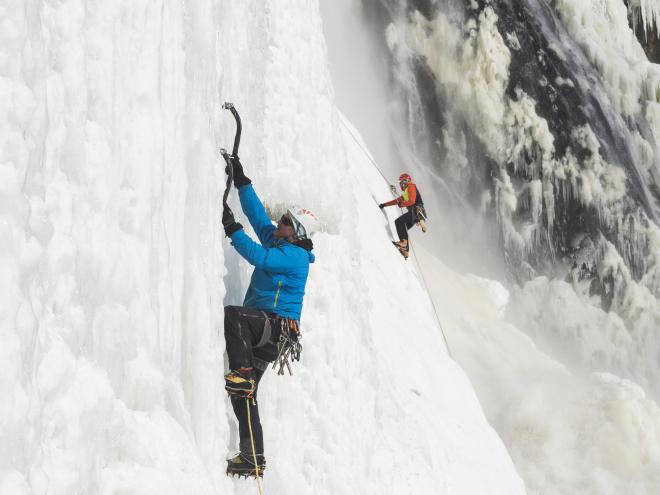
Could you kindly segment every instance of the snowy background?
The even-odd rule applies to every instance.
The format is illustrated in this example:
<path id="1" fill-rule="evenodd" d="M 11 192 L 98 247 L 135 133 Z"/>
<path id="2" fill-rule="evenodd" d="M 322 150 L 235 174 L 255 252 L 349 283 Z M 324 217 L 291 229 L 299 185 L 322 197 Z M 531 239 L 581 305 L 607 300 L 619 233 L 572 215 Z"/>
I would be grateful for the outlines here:
<path id="1" fill-rule="evenodd" d="M 241 303 L 251 271 L 225 240 L 220 225 L 223 168 L 216 149 L 231 146 L 235 123 L 220 103 L 232 100 L 243 117 L 242 162 L 267 206 L 302 203 L 322 218 L 326 231 L 314 237 L 317 261 L 311 268 L 302 320 L 303 355 L 291 378 L 267 374 L 260 392 L 268 467 L 263 485 L 267 494 L 561 494 L 652 494 L 660 492 L 660 367 L 658 363 L 660 236 L 653 219 L 660 71 L 649 63 L 628 22 L 626 7 L 620 0 L 528 1 L 553 10 L 578 57 L 573 62 L 598 80 L 598 95 L 629 138 L 639 171 L 634 193 L 647 197 L 647 208 L 626 211 L 630 174 L 600 154 L 600 135 L 583 125 L 567 133 L 592 154 L 556 159 L 552 133 L 529 95 L 507 96 L 513 41 L 498 31 L 498 13 L 486 2 L 466 2 L 475 13 L 466 33 L 450 14 L 428 19 L 406 4 L 402 18 L 393 9 L 380 45 L 368 16 L 370 1 L 196 1 L 6 0 L 0 7 L 0 440 L 0 494 L 256 494 L 255 482 L 225 478 L 225 458 L 237 449 L 236 423 L 221 382 L 225 370 L 222 305 Z M 597 248 L 599 279 L 614 279 L 616 290 L 609 309 L 589 293 L 588 283 L 565 271 L 542 273 L 529 254 L 549 240 L 537 231 L 553 216 L 548 189 L 560 171 L 582 177 L 574 195 L 595 208 L 608 225 L 623 226 L 621 214 L 636 216 L 638 229 L 611 227 L 631 242 L 605 241 Z M 412 53 L 419 54 L 454 103 L 443 142 L 451 173 L 462 178 L 478 166 L 460 129 L 470 129 L 485 158 L 502 166 L 496 187 L 477 196 L 496 221 L 474 214 L 462 233 L 450 219 L 465 219 L 444 200 L 455 185 L 425 162 L 414 121 L 395 122 L 402 109 L 426 105 L 406 67 Z M 404 167 L 416 177 L 431 214 L 428 235 L 413 230 L 413 256 L 406 262 L 390 245 L 396 208 L 383 215 L 376 204 L 390 197 L 388 185 Z M 537 157 L 538 182 L 507 182 L 505 162 L 528 152 Z M 635 21 L 651 27 L 660 9 L 655 1 L 645 0 L 629 6 Z M 530 266 L 528 281 L 507 277 L 506 254 Z M 514 212 L 523 195 L 535 222 L 518 223 Z M 381 76 L 394 59 L 399 79 Z M 638 252 L 622 251 L 622 246 L 642 246 Z"/>

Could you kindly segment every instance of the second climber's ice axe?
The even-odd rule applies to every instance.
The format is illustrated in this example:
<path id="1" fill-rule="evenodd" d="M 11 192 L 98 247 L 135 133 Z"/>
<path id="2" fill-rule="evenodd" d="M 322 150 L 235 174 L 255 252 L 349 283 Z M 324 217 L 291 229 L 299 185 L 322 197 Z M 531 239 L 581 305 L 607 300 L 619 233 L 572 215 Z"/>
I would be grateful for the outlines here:
<path id="1" fill-rule="evenodd" d="M 238 149 L 240 144 L 240 140 L 242 128 L 241 120 L 239 115 L 233 104 L 229 102 L 225 102 L 222 106 L 223 109 L 230 110 L 236 121 L 236 132 L 231 156 L 224 148 L 220 148 L 220 152 L 226 162 L 228 175 L 226 183 L 226 188 L 223 197 L 223 206 L 228 208 L 227 201 L 228 196 L 233 180 L 233 164 L 232 160 L 234 159 L 238 160 Z"/>

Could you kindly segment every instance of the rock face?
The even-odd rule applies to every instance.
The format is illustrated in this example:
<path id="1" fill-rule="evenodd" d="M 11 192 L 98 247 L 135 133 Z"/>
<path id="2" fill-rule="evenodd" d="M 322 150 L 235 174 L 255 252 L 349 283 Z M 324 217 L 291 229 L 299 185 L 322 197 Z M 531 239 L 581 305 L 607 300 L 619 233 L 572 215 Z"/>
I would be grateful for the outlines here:
<path id="1" fill-rule="evenodd" d="M 646 53 L 649 60 L 654 63 L 660 63 L 660 34 L 655 24 L 645 27 L 643 22 L 640 22 L 639 14 L 631 5 L 631 0 L 622 0 L 629 11 L 629 23 L 641 45 Z"/>
<path id="2" fill-rule="evenodd" d="M 644 49 L 650 61 L 657 64 L 660 64 L 660 35 L 655 25 L 646 32 L 642 26 L 636 26 L 635 33 L 640 43 Z"/>
<path id="3" fill-rule="evenodd" d="M 604 238 L 616 243 L 623 252 L 634 253 L 627 259 L 637 276 L 641 278 L 643 269 L 638 258 L 645 256 L 646 252 L 631 244 L 620 231 L 623 218 L 637 223 L 656 216 L 657 188 L 655 183 L 646 179 L 641 172 L 640 158 L 634 136 L 643 135 L 653 141 L 643 115 L 625 120 L 614 107 L 598 71 L 571 38 L 557 13 L 546 2 L 537 0 L 513 0 L 491 4 L 498 17 L 498 28 L 511 51 L 507 96 L 515 103 L 523 94 L 534 102 L 534 113 L 547 124 L 553 143 L 550 161 L 555 170 L 547 170 L 548 158 L 540 159 L 539 145 L 531 140 L 531 152 L 512 156 L 514 163 L 506 166 L 513 183 L 540 180 L 553 188 L 544 187 L 544 193 L 553 192 L 552 219 L 546 214 L 541 217 L 543 228 L 548 230 L 547 239 L 532 250 L 525 260 L 537 271 L 548 273 L 555 261 L 570 258 L 585 240 L 591 247 Z M 573 187 L 573 181 L 586 181 L 586 171 L 594 161 L 611 164 L 617 167 L 603 174 L 602 179 L 619 170 L 625 170 L 627 196 L 610 202 L 611 196 L 598 207 L 586 200 L 582 187 Z M 518 208 L 512 219 L 517 226 L 529 220 L 529 206 L 533 203 L 518 194 Z M 574 165 L 573 178 L 563 178 L 561 171 L 567 162 Z M 549 206 L 546 196 L 542 208 L 545 212 Z M 620 220 L 605 219 L 609 214 Z M 480 10 L 472 10 L 476 16 Z"/>

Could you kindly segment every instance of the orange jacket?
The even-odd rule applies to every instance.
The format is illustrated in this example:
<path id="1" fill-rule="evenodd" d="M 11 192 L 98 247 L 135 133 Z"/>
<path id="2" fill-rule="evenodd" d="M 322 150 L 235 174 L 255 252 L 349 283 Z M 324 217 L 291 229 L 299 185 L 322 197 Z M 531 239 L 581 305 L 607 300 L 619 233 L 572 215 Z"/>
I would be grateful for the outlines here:
<path id="1" fill-rule="evenodd" d="M 414 183 L 410 182 L 406 188 L 403 192 L 401 196 L 388 202 L 384 203 L 384 206 L 389 206 L 397 204 L 400 207 L 411 207 L 416 204 L 417 196 L 417 189 Z"/>

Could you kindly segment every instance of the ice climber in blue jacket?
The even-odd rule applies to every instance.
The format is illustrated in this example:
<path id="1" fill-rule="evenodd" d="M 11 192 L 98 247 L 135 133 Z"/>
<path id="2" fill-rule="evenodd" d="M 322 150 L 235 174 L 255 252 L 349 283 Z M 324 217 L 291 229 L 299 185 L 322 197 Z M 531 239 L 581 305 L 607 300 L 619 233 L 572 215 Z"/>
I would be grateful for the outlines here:
<path id="1" fill-rule="evenodd" d="M 234 184 L 238 191 L 242 209 L 258 238 L 258 243 L 248 236 L 227 205 L 223 210 L 222 221 L 226 236 L 230 237 L 232 245 L 243 258 L 255 267 L 242 306 L 225 306 L 224 332 L 230 371 L 225 376 L 225 385 L 239 424 L 239 441 L 240 453 L 228 461 L 227 474 L 243 476 L 261 476 L 265 467 L 262 430 L 256 397 L 259 382 L 269 363 L 277 359 L 281 367 L 288 366 L 288 358 L 298 359 L 300 354 L 299 335 L 299 322 L 310 264 L 314 262 L 313 245 L 310 235 L 319 229 L 319 222 L 311 211 L 300 207 L 292 207 L 273 225 L 247 177 L 238 158 L 232 158 Z"/>

